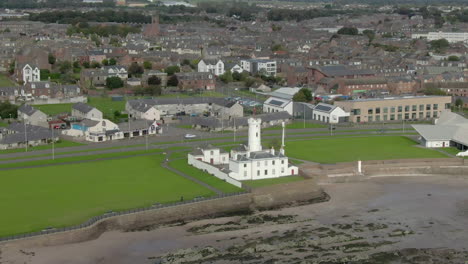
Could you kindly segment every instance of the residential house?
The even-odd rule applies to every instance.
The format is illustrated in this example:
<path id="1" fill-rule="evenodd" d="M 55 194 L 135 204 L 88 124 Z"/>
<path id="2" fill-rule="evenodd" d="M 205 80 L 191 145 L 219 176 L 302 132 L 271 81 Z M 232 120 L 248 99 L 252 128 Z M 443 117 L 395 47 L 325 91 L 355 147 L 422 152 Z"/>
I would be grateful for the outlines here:
<path id="1" fill-rule="evenodd" d="M 186 73 L 176 73 L 178 80 L 178 88 L 182 90 L 214 90 L 216 83 L 214 75 L 211 73 L 207 73 L 190 72 Z"/>
<path id="2" fill-rule="evenodd" d="M 54 141 L 59 141 L 58 133 L 54 134 L 53 131 L 40 126 L 30 125 L 32 124 L 16 123 L 12 123 L 6 128 L 2 129 L 0 136 L 0 149 L 4 150 L 7 149 L 23 148 L 27 145 L 30 147 L 42 145 L 46 145 Z"/>
<path id="3" fill-rule="evenodd" d="M 47 119 L 47 115 L 41 111 L 27 104 L 23 104 L 25 105 L 20 106 L 17 111 L 18 120 L 25 122 L 30 125 L 44 127 L 48 127 Z"/>
<path id="4" fill-rule="evenodd" d="M 28 64 L 27 64 L 22 67 L 22 79 L 23 83 L 36 82 L 40 81 L 40 69 L 36 66 Z"/>
<path id="5" fill-rule="evenodd" d="M 223 74 L 224 74 L 225 70 L 223 61 L 219 60 L 215 61 L 216 60 L 202 60 L 204 59 L 200 60 L 197 67 L 198 67 L 198 72 L 202 72 L 214 74 L 215 76 L 219 76 Z"/>
<path id="6" fill-rule="evenodd" d="M 148 135 L 161 134 L 162 132 L 162 127 L 156 121 L 152 120 L 140 119 L 136 119 L 130 118 L 128 122 L 120 123 L 118 125 L 120 132 L 122 132 L 124 138 L 129 138 Z"/>
<path id="7" fill-rule="evenodd" d="M 96 142 L 101 142 L 119 139 L 123 139 L 123 132 L 120 131 L 118 125 L 106 119 L 84 119 L 80 121 L 71 124 L 71 128 L 62 132 L 65 135 L 75 137 L 80 137 L 87 141 Z"/>
<path id="8" fill-rule="evenodd" d="M 72 116 L 76 117 L 80 119 L 101 120 L 103 119 L 103 113 L 97 109 L 96 108 L 84 103 L 77 103 L 72 106 Z"/>
<path id="9" fill-rule="evenodd" d="M 280 112 L 284 111 L 293 116 L 293 97 L 298 91 L 299 93 L 300 88 L 290 88 L 284 87 L 279 89 L 278 89 L 270 94 L 271 96 L 264 102 L 263 107 L 263 112 L 265 113 Z"/>

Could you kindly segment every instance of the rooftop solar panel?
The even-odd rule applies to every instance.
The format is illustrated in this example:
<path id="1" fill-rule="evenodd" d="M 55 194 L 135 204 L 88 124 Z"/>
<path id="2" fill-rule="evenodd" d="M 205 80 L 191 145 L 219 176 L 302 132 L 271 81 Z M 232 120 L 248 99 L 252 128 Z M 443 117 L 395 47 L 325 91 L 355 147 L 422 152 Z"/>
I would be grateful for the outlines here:
<path id="1" fill-rule="evenodd" d="M 272 100 L 268 103 L 275 105 L 280 106 L 283 104 L 284 104 L 284 102 L 276 100 Z"/>

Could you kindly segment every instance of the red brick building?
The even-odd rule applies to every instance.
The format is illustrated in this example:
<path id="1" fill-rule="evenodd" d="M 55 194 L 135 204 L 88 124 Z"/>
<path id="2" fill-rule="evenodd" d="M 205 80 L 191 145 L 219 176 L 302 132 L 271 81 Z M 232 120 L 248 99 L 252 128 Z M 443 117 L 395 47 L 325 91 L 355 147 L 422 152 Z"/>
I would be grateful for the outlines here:
<path id="1" fill-rule="evenodd" d="M 214 90 L 216 85 L 216 83 L 215 78 L 213 74 L 209 73 L 189 72 L 191 73 L 177 73 L 176 75 L 178 79 L 178 85 L 179 89 L 184 90 Z"/>

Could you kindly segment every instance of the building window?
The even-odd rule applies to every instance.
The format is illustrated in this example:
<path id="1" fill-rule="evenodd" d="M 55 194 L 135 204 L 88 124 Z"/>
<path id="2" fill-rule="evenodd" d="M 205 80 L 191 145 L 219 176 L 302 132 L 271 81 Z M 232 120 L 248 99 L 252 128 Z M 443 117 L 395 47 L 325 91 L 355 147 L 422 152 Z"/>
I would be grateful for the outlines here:
<path id="1" fill-rule="evenodd" d="M 373 117 L 371 116 L 368 117 L 368 122 L 373 122 Z"/>
<path id="2" fill-rule="evenodd" d="M 378 116 L 375 116 L 375 121 L 379 122 L 380 120 L 380 115 L 376 115 Z"/>
<path id="3" fill-rule="evenodd" d="M 368 110 L 368 114 L 373 114 L 373 109 L 371 108 L 369 109 Z"/>
<path id="4" fill-rule="evenodd" d="M 395 120 L 395 115 L 393 114 L 390 115 L 390 119 L 391 121 Z"/>
<path id="5" fill-rule="evenodd" d="M 282 166 L 281 171 L 282 175 L 283 174 L 285 170 Z"/>
<path id="6" fill-rule="evenodd" d="M 402 114 L 398 114 L 397 119 L 398 120 L 402 120 Z"/>
<path id="7" fill-rule="evenodd" d="M 417 105 L 412 105 L 412 111 L 417 111 Z"/>
<path id="8" fill-rule="evenodd" d="M 424 104 L 420 104 L 419 107 L 419 111 L 423 111 L 424 109 Z"/>
<path id="9" fill-rule="evenodd" d="M 244 166 L 245 169 L 247 166 L 247 164 L 242 165 Z"/>
<path id="10" fill-rule="evenodd" d="M 384 121 L 387 121 L 388 120 L 388 116 L 386 115 L 384 115 L 383 118 Z"/>
<path id="11" fill-rule="evenodd" d="M 272 169 L 272 175 L 275 175 L 275 169 Z"/>
<path id="12" fill-rule="evenodd" d="M 381 111 L 380 107 L 377 107 L 375 110 L 375 111 L 376 114 L 380 114 L 381 113 L 380 109 Z"/>
<path id="13" fill-rule="evenodd" d="M 360 115 L 361 114 L 361 110 L 359 109 L 352 109 L 351 111 L 353 115 Z"/>
<path id="14" fill-rule="evenodd" d="M 260 170 L 257 170 L 257 176 L 260 176 Z"/>
<path id="15" fill-rule="evenodd" d="M 264 163 L 266 167 L 267 165 L 268 167 L 268 161 L 266 159 Z"/>
<path id="16" fill-rule="evenodd" d="M 405 113 L 405 120 L 408 120 L 409 118 L 409 113 Z"/>
<path id="17" fill-rule="evenodd" d="M 402 106 L 398 106 L 398 112 L 401 113 L 403 109 L 403 107 Z"/>
<path id="18" fill-rule="evenodd" d="M 383 109 L 383 113 L 388 113 L 388 107 L 384 107 Z"/>
<path id="19" fill-rule="evenodd" d="M 426 118 L 431 118 L 431 112 L 427 111 L 429 112 L 426 112 Z"/>
<path id="20" fill-rule="evenodd" d="M 436 111 L 433 112 L 433 116 L 434 118 L 438 117 L 438 112 Z"/>
<path id="21" fill-rule="evenodd" d="M 284 160 L 281 160 L 281 164 L 284 164 Z"/>
<path id="22" fill-rule="evenodd" d="M 431 110 L 431 105 L 429 104 L 426 105 L 426 110 Z"/>
<path id="23" fill-rule="evenodd" d="M 433 104 L 433 110 L 438 110 L 438 104 Z"/>
<path id="24" fill-rule="evenodd" d="M 244 171 L 244 177 L 247 177 L 247 171 Z"/>
<path id="25" fill-rule="evenodd" d="M 264 173 L 265 176 L 269 175 L 268 174 L 268 170 L 265 170 Z"/>
<path id="26" fill-rule="evenodd" d="M 275 165 L 275 161 L 273 159 L 272 164 L 273 165 Z"/>
<path id="27" fill-rule="evenodd" d="M 417 117 L 416 118 L 417 114 L 417 113 L 412 113 L 411 117 L 414 121 Z"/>
<path id="28" fill-rule="evenodd" d="M 411 106 L 407 105 L 405 107 L 405 112 L 409 112 L 410 111 L 410 107 Z"/>
<path id="29" fill-rule="evenodd" d="M 395 113 L 395 107 L 391 107 L 391 113 Z"/>
<path id="30" fill-rule="evenodd" d="M 451 104 L 450 103 L 446 103 L 445 105 L 445 109 L 450 109 Z"/>
<path id="31" fill-rule="evenodd" d="M 419 112 L 419 119 L 423 119 L 424 117 L 424 113 L 423 112 Z"/>

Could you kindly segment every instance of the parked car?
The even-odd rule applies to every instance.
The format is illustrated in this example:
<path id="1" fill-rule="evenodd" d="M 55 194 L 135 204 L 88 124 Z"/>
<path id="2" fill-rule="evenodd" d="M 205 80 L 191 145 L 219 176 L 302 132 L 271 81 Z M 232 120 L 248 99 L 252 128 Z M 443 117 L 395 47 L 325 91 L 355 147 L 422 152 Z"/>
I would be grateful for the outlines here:
<path id="1" fill-rule="evenodd" d="M 197 137 L 196 135 L 192 134 L 187 134 L 183 137 L 186 139 L 193 139 Z"/>

